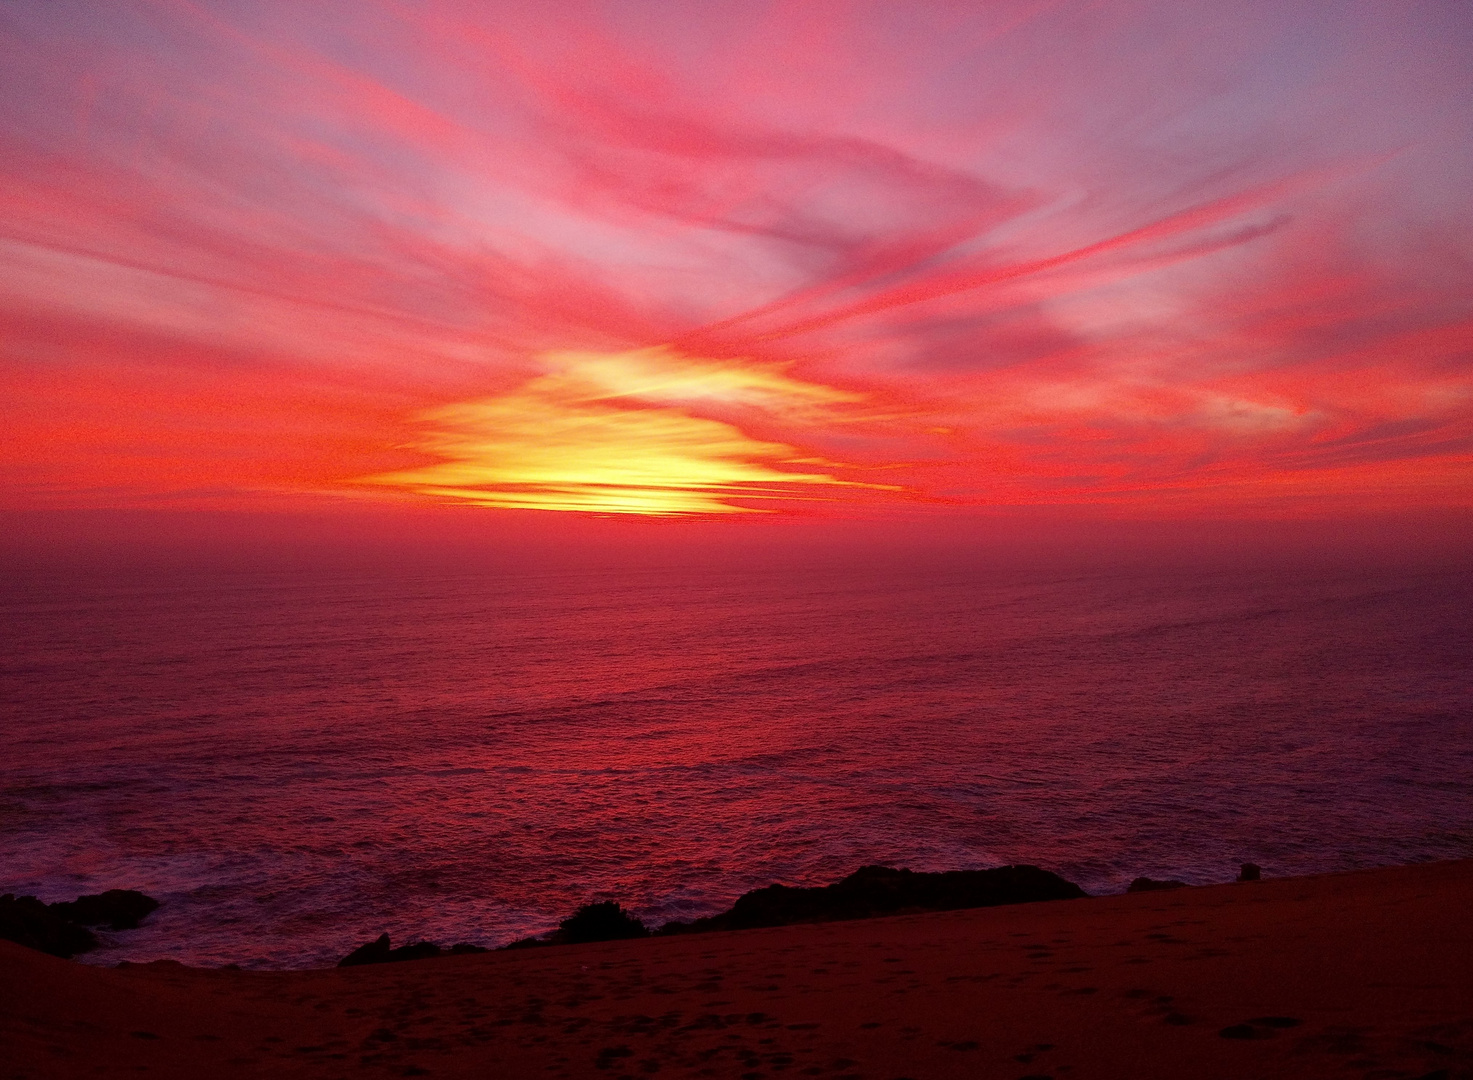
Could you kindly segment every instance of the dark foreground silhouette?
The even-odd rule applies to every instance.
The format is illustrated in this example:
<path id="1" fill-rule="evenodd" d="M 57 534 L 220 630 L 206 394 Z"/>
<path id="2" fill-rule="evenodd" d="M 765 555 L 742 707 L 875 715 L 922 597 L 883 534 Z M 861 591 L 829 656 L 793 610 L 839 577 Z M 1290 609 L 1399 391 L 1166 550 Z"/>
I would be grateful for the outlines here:
<path id="1" fill-rule="evenodd" d="M 896 914 L 954 910 L 1086 897 L 1082 888 L 1051 872 L 1029 865 L 1014 865 L 985 870 L 929 873 L 867 865 L 835 884 L 819 887 L 790 887 L 777 884 L 742 895 L 728 912 L 690 922 L 669 922 L 657 932 L 667 934 L 744 929 L 868 918 Z"/>
<path id="2" fill-rule="evenodd" d="M 1473 941 L 1466 913 L 1473 908 L 1473 860 L 1238 884 L 1230 881 L 1177 890 L 709 934 L 681 934 L 342 970 L 232 971 L 159 962 L 109 968 L 61 960 L 0 940 L 0 1078 L 143 1076 L 156 1080 L 319 1080 L 330 1077 L 554 1077 L 560 1080 L 739 1076 L 954 1080 L 1088 1077 L 1092 1080 L 1358 1080 L 1367 1077 L 1473 1080 Z"/>
<path id="3" fill-rule="evenodd" d="M 583 906 L 572 916 L 562 921 L 558 930 L 545 939 L 527 938 L 504 947 L 512 949 L 554 944 L 570 944 L 616 940 L 650 936 L 642 921 L 628 913 L 618 903 L 607 901 Z M 463 943 L 444 949 L 431 942 L 417 942 L 391 949 L 390 937 L 386 932 L 373 942 L 360 947 L 341 960 L 337 966 L 344 967 L 422 959 L 489 951 L 482 947 Z"/>
<path id="4" fill-rule="evenodd" d="M 339 961 L 337 966 L 344 967 L 435 958 L 447 955 L 459 955 L 487 952 L 486 948 L 468 943 L 460 943 L 444 949 L 431 942 L 417 942 L 395 948 L 391 947 L 390 937 L 386 932 L 376 940 L 358 948 Z"/>
<path id="5" fill-rule="evenodd" d="M 953 910 L 1086 897 L 1081 887 L 1035 866 L 1017 865 L 985 870 L 929 873 L 867 865 L 835 884 L 818 887 L 793 887 L 777 884 L 743 894 L 728 911 L 689 922 L 673 921 L 653 930 L 612 900 L 583 906 L 548 936 L 523 938 L 503 948 L 517 949 L 645 937 L 652 933 L 661 936 L 861 919 L 888 915 Z M 346 956 L 340 966 L 425 958 L 449 954 L 428 942 L 390 950 L 386 935 Z"/>
<path id="6" fill-rule="evenodd" d="M 136 928 L 143 918 L 159 907 L 158 901 L 137 891 L 114 889 L 98 894 L 80 896 L 76 901 L 45 904 L 33 896 L 16 897 L 12 894 L 0 895 L 0 938 L 65 959 L 98 948 L 100 941 L 88 927 L 103 927 L 116 931 Z"/>
<path id="7" fill-rule="evenodd" d="M 606 901 L 584 905 L 572 916 L 562 921 L 554 937 L 559 942 L 572 944 L 598 941 L 621 940 L 648 936 L 649 932 L 642 921 L 625 910 L 616 902 Z"/>

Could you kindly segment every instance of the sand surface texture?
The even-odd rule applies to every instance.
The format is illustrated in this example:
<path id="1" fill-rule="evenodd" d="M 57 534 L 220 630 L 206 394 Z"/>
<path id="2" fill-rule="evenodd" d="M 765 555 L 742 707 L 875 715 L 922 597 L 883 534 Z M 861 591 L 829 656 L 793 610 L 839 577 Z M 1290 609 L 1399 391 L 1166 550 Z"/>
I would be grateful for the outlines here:
<path id="1" fill-rule="evenodd" d="M 188 969 L 168 962 L 108 970 L 64 961 L 0 942 L 0 1076 L 38 1078 L 144 1073 L 157 1076 L 706 1077 L 943 1078 L 1224 1077 L 1473 1078 L 1473 861 L 854 922 L 485 954 L 353 969 L 269 973 Z"/>

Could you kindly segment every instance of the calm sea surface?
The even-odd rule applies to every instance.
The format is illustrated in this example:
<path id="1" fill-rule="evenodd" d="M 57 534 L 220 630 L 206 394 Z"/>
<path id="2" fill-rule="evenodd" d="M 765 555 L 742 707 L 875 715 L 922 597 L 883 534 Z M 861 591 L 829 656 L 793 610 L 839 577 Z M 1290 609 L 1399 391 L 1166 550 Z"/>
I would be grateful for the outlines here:
<path id="1" fill-rule="evenodd" d="M 652 922 L 713 912 L 756 885 L 827 883 L 870 861 L 930 870 L 1035 862 L 1098 892 L 1120 891 L 1137 874 L 1222 882 L 1250 859 L 1272 876 L 1473 855 L 1473 574 L 1442 571 L 1008 571 L 979 567 L 966 571 L 884 569 L 771 572 L 180 574 L 99 584 L 39 576 L 8 579 L 0 598 L 0 889 L 58 900 L 110 887 L 140 888 L 165 902 L 146 928 L 118 935 L 93 961 L 174 957 L 192 963 L 288 968 L 329 963 L 375 935 L 495 944 L 547 929 L 586 900 L 615 897 Z"/>

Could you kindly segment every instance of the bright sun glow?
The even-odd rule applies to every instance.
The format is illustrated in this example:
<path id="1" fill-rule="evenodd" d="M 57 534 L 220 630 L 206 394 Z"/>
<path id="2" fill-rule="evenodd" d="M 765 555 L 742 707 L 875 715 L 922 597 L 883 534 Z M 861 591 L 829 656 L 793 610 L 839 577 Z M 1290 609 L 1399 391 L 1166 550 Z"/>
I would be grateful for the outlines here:
<path id="1" fill-rule="evenodd" d="M 547 372 L 505 395 L 445 406 L 420 416 L 429 431 L 413 448 L 444 459 L 438 463 L 368 478 L 367 482 L 486 506 L 653 515 L 721 514 L 751 511 L 735 501 L 813 499 L 821 487 L 876 487 L 839 479 L 825 470 L 839 467 L 784 444 L 753 438 L 729 421 L 692 414 L 695 409 L 750 413 L 792 424 L 832 419 L 836 407 L 860 402 L 860 395 L 791 378 L 775 365 L 687 357 L 667 348 L 615 354 L 560 352 L 543 357 Z"/>

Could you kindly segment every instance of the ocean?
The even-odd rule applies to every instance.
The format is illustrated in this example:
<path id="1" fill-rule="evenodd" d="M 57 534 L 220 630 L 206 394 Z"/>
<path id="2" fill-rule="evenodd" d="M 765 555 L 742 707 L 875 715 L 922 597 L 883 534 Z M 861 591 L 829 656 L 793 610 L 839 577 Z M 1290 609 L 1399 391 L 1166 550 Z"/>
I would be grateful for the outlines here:
<path id="1" fill-rule="evenodd" d="M 1078 569 L 906 563 L 804 568 L 206 571 L 100 576 L 12 573 L 0 593 L 0 890 L 57 900 L 114 887 L 141 889 L 164 903 L 144 928 L 106 937 L 92 963 L 173 958 L 192 964 L 282 968 L 328 965 L 373 936 L 496 945 L 549 929 L 585 901 L 615 898 L 650 923 L 714 913 L 754 886 L 828 883 L 869 862 L 929 870 L 1037 863 L 1097 893 L 1119 892 L 1137 875 L 1219 883 L 1253 860 L 1271 877 L 1473 855 L 1473 572 L 1449 568 L 1146 567 Z"/>

